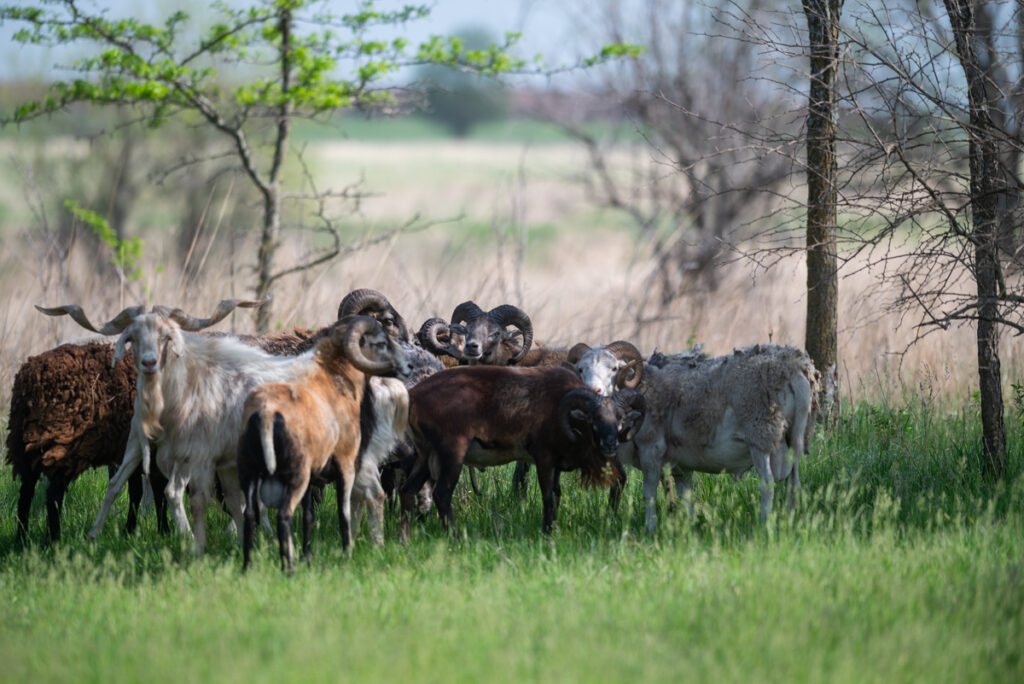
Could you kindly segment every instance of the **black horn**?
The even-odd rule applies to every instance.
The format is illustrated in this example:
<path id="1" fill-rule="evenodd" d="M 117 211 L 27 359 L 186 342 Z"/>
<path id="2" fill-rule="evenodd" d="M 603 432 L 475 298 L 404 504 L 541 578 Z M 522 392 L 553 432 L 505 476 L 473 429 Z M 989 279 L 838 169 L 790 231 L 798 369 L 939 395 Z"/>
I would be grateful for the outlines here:
<path id="1" fill-rule="evenodd" d="M 339 306 L 338 315 L 339 320 L 350 315 L 369 315 L 381 320 L 378 315 L 386 313 L 392 317 L 398 338 L 405 342 L 409 342 L 409 332 L 406 323 L 384 294 L 376 290 L 368 288 L 359 288 L 346 295 Z M 386 325 L 385 330 L 391 334 Z"/>
<path id="2" fill-rule="evenodd" d="M 510 325 L 519 329 L 523 335 L 522 349 L 508 361 L 509 365 L 514 365 L 523 359 L 532 346 L 533 336 L 533 330 L 532 323 L 528 315 L 521 309 L 513 305 L 506 304 L 493 308 L 487 315 L 501 326 Z"/>
<path id="3" fill-rule="evenodd" d="M 468 322 L 481 316 L 486 315 L 481 308 L 474 302 L 470 300 L 459 304 L 454 310 L 451 316 L 450 320 L 452 324 L 459 324 Z"/>
<path id="4" fill-rule="evenodd" d="M 576 412 L 581 412 L 587 417 L 591 416 L 594 406 L 598 400 L 596 393 L 588 388 L 577 388 L 567 393 L 559 402 L 558 411 L 560 424 L 567 437 L 574 443 L 579 436 L 572 426 L 571 419 Z M 581 418 L 577 413 L 576 418 Z"/>
<path id="5" fill-rule="evenodd" d="M 433 317 L 424 322 L 417 334 L 418 339 L 422 347 L 435 355 L 444 354 L 459 360 L 462 356 L 461 351 L 455 343 L 453 332 L 447 321 L 439 317 Z M 444 334 L 448 339 L 447 345 L 438 338 Z"/>

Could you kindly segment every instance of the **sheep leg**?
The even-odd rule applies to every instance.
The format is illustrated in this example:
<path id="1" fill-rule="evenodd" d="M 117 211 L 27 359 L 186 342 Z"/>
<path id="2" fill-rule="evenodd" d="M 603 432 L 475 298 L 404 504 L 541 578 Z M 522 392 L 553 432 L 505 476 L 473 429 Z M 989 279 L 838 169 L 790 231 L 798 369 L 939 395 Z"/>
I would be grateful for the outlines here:
<path id="1" fill-rule="evenodd" d="M 527 478 L 529 474 L 530 464 L 524 461 L 517 461 L 512 480 L 513 492 L 521 497 L 525 495 Z"/>
<path id="2" fill-rule="evenodd" d="M 797 503 L 797 498 L 800 488 L 800 484 L 798 462 L 794 461 L 792 469 L 789 476 L 786 480 L 787 486 L 787 496 L 788 500 L 787 505 L 789 511 L 794 511 Z"/>
<path id="3" fill-rule="evenodd" d="M 645 462 L 642 469 L 643 477 L 642 488 L 645 504 L 645 518 L 646 528 L 649 533 L 655 533 L 657 526 L 657 496 L 658 490 L 662 477 L 662 470 L 660 462 L 655 463 Z"/>
<path id="4" fill-rule="evenodd" d="M 126 534 L 132 534 L 136 530 L 138 521 L 138 513 L 143 493 L 143 476 L 141 468 L 137 468 L 128 479 L 129 507 L 124 529 Z"/>
<path id="5" fill-rule="evenodd" d="M 171 510 L 171 515 L 179 531 L 183 534 L 191 534 L 191 527 L 184 506 L 184 495 L 188 482 L 188 478 L 179 465 L 175 464 L 172 469 L 171 475 L 165 488 L 166 497 Z"/>
<path id="6" fill-rule="evenodd" d="M 355 487 L 352 492 L 351 507 L 351 514 L 350 527 L 353 539 L 358 537 L 365 503 L 365 492 L 358 487 Z"/>
<path id="7" fill-rule="evenodd" d="M 189 502 L 192 515 L 193 527 L 193 533 L 195 541 L 195 554 L 200 555 L 205 553 L 207 547 L 206 514 L 209 499 L 209 495 L 202 486 L 200 482 L 193 482 L 189 490 Z"/>
<path id="8" fill-rule="evenodd" d="M 761 504 L 760 522 L 765 523 L 772 512 L 772 508 L 774 493 L 774 480 L 771 468 L 771 455 L 751 448 L 751 455 L 753 463 L 760 480 Z"/>
<path id="9" fill-rule="evenodd" d="M 434 502 L 443 525 L 451 535 L 457 532 L 452 504 L 453 493 L 463 467 L 461 460 L 442 456 L 442 468 L 434 489 Z"/>
<path id="10" fill-rule="evenodd" d="M 256 524 L 256 511 L 255 507 L 256 491 L 258 481 L 254 480 L 248 484 L 244 492 L 245 498 L 245 503 L 242 542 L 243 542 L 243 572 L 247 570 L 251 559 L 251 551 L 254 543 Z"/>
<path id="11" fill-rule="evenodd" d="M 339 524 L 342 536 L 343 550 L 351 554 L 352 537 L 351 520 L 351 500 L 355 477 L 354 461 L 357 455 L 353 454 L 350 459 L 345 459 L 345 465 L 339 467 L 340 479 L 338 490 L 338 506 Z"/>
<path id="12" fill-rule="evenodd" d="M 46 497 L 47 515 L 49 534 L 52 543 L 57 543 L 60 538 L 60 528 L 61 524 L 60 519 L 64 497 L 68 486 L 68 481 L 62 477 L 55 477 L 50 479 L 47 489 Z"/>
<path id="13" fill-rule="evenodd" d="M 20 488 L 17 515 L 18 526 L 17 533 L 17 538 L 20 543 L 25 543 L 27 536 L 29 518 L 36 485 L 40 477 L 40 473 L 36 471 L 32 471 L 23 474 Z"/>
<path id="14" fill-rule="evenodd" d="M 294 511 L 302 500 L 309 500 L 312 507 L 311 498 L 307 499 L 311 485 L 309 472 L 303 471 L 294 483 L 295 488 L 286 492 L 283 504 L 278 511 L 277 522 L 277 528 L 279 552 L 281 559 L 282 569 L 291 575 L 294 570 L 294 543 L 291 531 L 291 527 Z"/>
<path id="15" fill-rule="evenodd" d="M 369 493 L 365 497 L 369 511 L 368 519 L 370 527 L 370 531 L 373 543 L 379 546 L 384 546 L 384 537 L 383 533 L 384 517 L 384 510 L 386 499 L 383 488 L 378 485 L 377 490 Z"/>
<path id="16" fill-rule="evenodd" d="M 556 470 L 553 466 L 546 464 L 542 466 L 541 462 L 537 459 L 537 476 L 542 496 L 542 505 L 543 511 L 542 528 L 543 534 L 551 534 L 556 517 L 557 497 L 555 491 L 558 478 Z"/>
<path id="17" fill-rule="evenodd" d="M 674 482 L 676 499 L 680 502 L 686 505 L 688 513 L 692 517 L 694 516 L 693 485 L 692 487 L 693 472 L 689 470 L 672 469 Z"/>
<path id="18" fill-rule="evenodd" d="M 291 535 L 291 527 L 292 513 L 285 508 L 278 510 L 277 523 L 277 528 L 279 551 L 283 571 L 292 574 L 294 569 L 294 547 Z"/>
<path id="19" fill-rule="evenodd" d="M 243 512 L 245 507 L 244 496 L 239 481 L 237 467 L 231 466 L 217 471 L 217 478 L 221 485 L 224 503 L 235 524 L 236 533 L 241 535 L 244 522 Z"/>
<path id="20" fill-rule="evenodd" d="M 157 518 L 157 527 L 158 533 L 164 535 L 169 534 L 170 530 L 168 518 L 168 502 L 165 491 L 168 481 L 159 468 L 151 469 L 149 478 L 153 495 L 153 499 L 154 507 Z"/>
<path id="21" fill-rule="evenodd" d="M 408 519 L 411 512 L 416 511 L 417 517 L 422 518 L 423 512 L 418 506 L 418 494 L 424 486 L 429 476 L 429 470 L 426 464 L 426 458 L 419 458 L 414 464 L 399 491 L 400 507 L 400 540 L 405 544 L 409 535 Z"/>
<path id="22" fill-rule="evenodd" d="M 302 510 L 302 528 L 303 556 L 305 559 L 308 567 L 310 567 L 312 558 L 311 545 L 312 530 L 314 521 L 314 506 L 311 494 L 311 488 L 308 488 L 301 502 Z"/>
<path id="23" fill-rule="evenodd" d="M 141 450 L 136 423 L 133 419 L 124 457 L 114 476 L 109 480 L 102 504 L 92 526 L 87 535 L 89 539 L 94 539 L 100 532 L 114 502 L 130 477 L 140 465 L 141 459 Z"/>

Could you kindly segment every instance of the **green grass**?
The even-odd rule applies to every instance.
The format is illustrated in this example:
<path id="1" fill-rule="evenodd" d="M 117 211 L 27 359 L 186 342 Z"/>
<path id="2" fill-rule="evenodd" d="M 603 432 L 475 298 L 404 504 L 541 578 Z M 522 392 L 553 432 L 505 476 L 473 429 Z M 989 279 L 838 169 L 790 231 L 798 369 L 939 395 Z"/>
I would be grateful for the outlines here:
<path id="1" fill-rule="evenodd" d="M 0 657 L 8 681 L 158 681 L 326 681 L 377 679 L 428 681 L 846 681 L 1021 681 L 1024 640 L 1024 486 L 1020 424 L 1011 422 L 1010 471 L 996 487 L 985 482 L 978 469 L 977 416 L 937 416 L 927 407 L 895 408 L 861 405 L 848 412 L 833 434 L 819 435 L 802 468 L 804 490 L 796 514 L 776 514 L 767 526 L 757 524 L 758 497 L 755 477 L 699 476 L 697 516 L 660 510 L 658 534 L 645 534 L 637 470 L 617 514 L 607 510 L 605 493 L 583 490 L 567 475 L 557 531 L 548 539 L 541 534 L 538 488 L 532 482 L 525 501 L 510 494 L 509 469 L 484 472 L 479 498 L 462 485 L 455 498 L 460 534 L 449 540 L 434 517 L 416 527 L 410 544 L 400 546 L 390 519 L 386 549 L 371 548 L 361 539 L 350 559 L 341 553 L 332 495 L 318 516 L 312 568 L 301 564 L 291 578 L 280 573 L 274 544 L 264 536 L 249 574 L 240 573 L 240 555 L 222 512 L 211 513 L 210 553 L 196 560 L 186 539 L 158 537 L 150 514 L 135 537 L 123 536 L 124 498 L 96 543 L 82 541 L 105 487 L 105 475 L 91 473 L 74 484 L 65 505 L 65 540 L 55 548 L 14 546 L 12 516 L 17 493 L 5 470 L 0 487 Z M 37 541 L 45 534 L 40 490 L 30 534 Z"/>

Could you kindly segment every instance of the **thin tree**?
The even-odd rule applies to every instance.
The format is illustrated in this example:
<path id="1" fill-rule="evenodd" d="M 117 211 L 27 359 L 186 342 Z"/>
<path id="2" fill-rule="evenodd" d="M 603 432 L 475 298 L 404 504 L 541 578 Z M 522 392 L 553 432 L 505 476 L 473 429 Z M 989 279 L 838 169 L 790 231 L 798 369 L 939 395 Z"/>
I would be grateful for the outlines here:
<path id="1" fill-rule="evenodd" d="M 837 119 L 836 104 L 836 83 L 839 53 L 839 29 L 843 0 L 802 0 L 803 8 L 807 23 L 810 58 L 810 79 L 807 118 L 807 225 L 806 229 L 807 305 L 805 346 L 821 375 L 821 406 L 825 415 L 838 416 L 839 388 L 838 363 L 838 267 L 836 234 L 837 224 L 838 186 L 836 152 Z"/>
<path id="2" fill-rule="evenodd" d="M 991 79 L 991 65 L 987 70 L 982 55 L 989 54 L 989 66 L 996 61 L 989 53 L 991 30 L 979 30 L 974 0 L 944 0 L 955 41 L 957 57 L 965 75 L 969 114 L 967 127 L 970 180 L 970 238 L 974 248 L 974 274 L 977 286 L 977 299 L 972 307 L 976 324 L 981 413 L 986 474 L 998 480 L 1005 469 L 1007 456 L 999 352 L 1000 298 L 1021 298 L 1008 293 L 1003 279 L 999 253 L 999 203 L 1004 187 L 1000 158 L 1000 132 L 993 121 L 992 112 L 1000 109 L 997 91 L 988 87 Z"/>

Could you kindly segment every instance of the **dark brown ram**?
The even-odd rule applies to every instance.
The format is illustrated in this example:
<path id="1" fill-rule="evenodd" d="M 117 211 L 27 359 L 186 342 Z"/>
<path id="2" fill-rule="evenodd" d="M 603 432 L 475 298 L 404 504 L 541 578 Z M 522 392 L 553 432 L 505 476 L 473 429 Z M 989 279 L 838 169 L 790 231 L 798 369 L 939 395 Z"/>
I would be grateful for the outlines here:
<path id="1" fill-rule="evenodd" d="M 463 465 L 494 466 L 520 460 L 535 463 L 543 501 L 543 532 L 550 533 L 555 522 L 559 493 L 559 472 L 579 470 L 585 482 L 607 486 L 614 477 L 612 462 L 620 442 L 630 439 L 642 422 L 645 400 L 638 392 L 625 391 L 612 398 L 599 396 L 570 371 L 562 368 L 515 368 L 495 366 L 480 366 L 452 369 L 426 379 L 410 390 L 410 428 L 419 458 L 402 492 L 403 524 L 414 503 L 412 498 L 429 475 L 435 479 L 434 501 L 444 524 L 454 530 L 455 521 L 450 501 Z"/>

